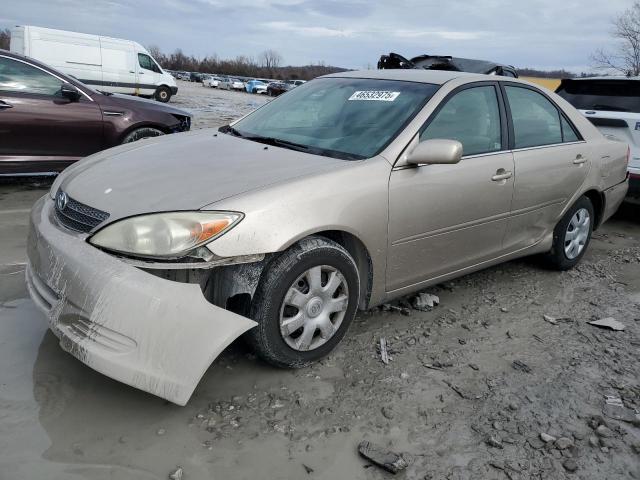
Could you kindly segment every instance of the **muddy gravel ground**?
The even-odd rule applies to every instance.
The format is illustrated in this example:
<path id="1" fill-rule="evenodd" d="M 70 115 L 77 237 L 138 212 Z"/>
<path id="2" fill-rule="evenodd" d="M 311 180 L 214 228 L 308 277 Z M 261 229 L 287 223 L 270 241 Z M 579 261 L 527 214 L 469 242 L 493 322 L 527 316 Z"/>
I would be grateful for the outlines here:
<path id="1" fill-rule="evenodd" d="M 24 282 L 25 243 L 28 208 L 49 186 L 45 180 L 0 183 L 0 369 L 0 479 L 164 479 L 169 477 L 188 479 L 382 479 L 394 477 L 357 455 L 358 444 L 364 439 L 403 455 L 410 465 L 394 478 L 421 479 L 595 479 L 640 478 L 640 427 L 635 415 L 640 409 L 640 210 L 627 205 L 596 233 L 583 262 L 574 270 L 560 273 L 543 269 L 533 258 L 514 261 L 427 290 L 440 297 L 440 304 L 427 312 L 410 308 L 410 297 L 393 307 L 360 313 L 341 345 L 328 358 L 309 368 L 292 371 L 275 369 L 259 361 L 241 341 L 235 342 L 207 371 L 187 406 L 179 407 L 101 376 L 61 350 L 27 294 Z M 261 104 L 265 98 L 234 92 L 222 92 L 182 83 L 174 103 L 190 109 L 195 115 L 195 127 L 221 125 Z M 615 318 L 627 327 L 624 331 L 603 330 L 586 322 L 607 317 Z M 379 347 L 381 337 L 388 343 L 389 364 L 382 363 Z"/>

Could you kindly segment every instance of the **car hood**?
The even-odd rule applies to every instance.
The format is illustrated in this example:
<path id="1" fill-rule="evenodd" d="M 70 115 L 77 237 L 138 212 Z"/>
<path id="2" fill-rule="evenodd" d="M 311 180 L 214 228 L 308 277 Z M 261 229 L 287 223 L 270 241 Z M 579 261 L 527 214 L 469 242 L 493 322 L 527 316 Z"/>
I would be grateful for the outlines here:
<path id="1" fill-rule="evenodd" d="M 306 175 L 332 170 L 346 166 L 350 162 L 266 145 L 210 130 L 200 130 L 196 132 L 176 134 L 142 140 L 128 145 L 106 150 L 79 162 L 64 172 L 52 189 L 52 196 L 59 187 L 77 201 L 109 213 L 109 221 L 140 214 L 163 211 L 196 210 L 223 199 Z"/>
<path id="2" fill-rule="evenodd" d="M 186 116 L 192 116 L 189 112 L 154 100 L 128 95 L 113 93 L 115 94 L 102 95 L 96 99 L 103 109 L 116 108 L 142 110 L 163 112 L 175 115 Z"/>

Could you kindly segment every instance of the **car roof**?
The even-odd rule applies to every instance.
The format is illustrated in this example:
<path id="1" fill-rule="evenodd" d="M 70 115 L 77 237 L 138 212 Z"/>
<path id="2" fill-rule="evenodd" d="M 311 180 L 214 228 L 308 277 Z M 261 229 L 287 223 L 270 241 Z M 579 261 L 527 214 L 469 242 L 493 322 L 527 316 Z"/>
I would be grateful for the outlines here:
<path id="1" fill-rule="evenodd" d="M 434 84 L 443 84 L 455 78 L 464 77 L 470 80 L 487 80 L 488 75 L 470 73 L 455 71 L 449 71 L 414 69 L 384 69 L 380 70 L 370 70 L 348 71 L 326 75 L 321 78 L 356 78 L 373 79 L 392 80 L 409 81 Z M 490 76 L 493 80 L 503 79 L 508 77 Z M 518 81 L 514 77 L 508 80 Z"/>

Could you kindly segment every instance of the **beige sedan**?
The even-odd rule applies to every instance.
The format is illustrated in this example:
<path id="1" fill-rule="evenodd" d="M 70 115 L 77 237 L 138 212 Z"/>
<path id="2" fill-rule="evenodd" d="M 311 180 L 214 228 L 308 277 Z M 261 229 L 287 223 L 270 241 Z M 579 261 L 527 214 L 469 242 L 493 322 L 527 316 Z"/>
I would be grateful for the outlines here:
<path id="1" fill-rule="evenodd" d="M 63 348 L 91 367 L 111 377 L 179 404 L 186 403 L 208 366 L 229 343 L 243 334 L 262 359 L 281 367 L 301 367 L 328 354 L 344 336 L 356 312 L 458 276 L 522 256 L 540 254 L 551 268 L 570 269 L 584 256 L 592 231 L 615 212 L 627 191 L 627 145 L 607 139 L 570 105 L 553 93 L 511 78 L 439 71 L 387 70 L 343 73 L 318 78 L 296 88 L 219 131 L 205 130 L 156 138 L 100 152 L 67 169 L 32 210 L 27 283 L 33 300 L 46 315 Z"/>

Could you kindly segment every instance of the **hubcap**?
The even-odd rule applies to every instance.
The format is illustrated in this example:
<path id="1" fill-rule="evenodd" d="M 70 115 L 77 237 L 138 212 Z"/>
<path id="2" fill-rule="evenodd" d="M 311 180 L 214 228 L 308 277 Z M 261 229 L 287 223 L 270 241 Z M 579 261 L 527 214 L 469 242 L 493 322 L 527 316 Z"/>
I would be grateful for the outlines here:
<path id="1" fill-rule="evenodd" d="M 590 217 L 589 213 L 585 208 L 581 208 L 573 215 L 565 233 L 564 244 L 564 249 L 566 257 L 570 260 L 575 259 L 582 251 L 589 237 L 590 225 Z"/>
<path id="2" fill-rule="evenodd" d="M 326 343 L 338 330 L 344 318 L 348 305 L 348 288 L 346 280 L 340 271 L 330 265 L 314 266 L 306 271 L 295 280 L 286 293 L 281 307 L 280 318 L 280 330 L 282 337 L 288 346 L 298 351 L 307 351 L 315 349 Z"/>

